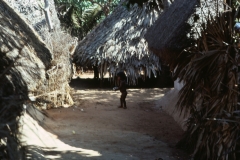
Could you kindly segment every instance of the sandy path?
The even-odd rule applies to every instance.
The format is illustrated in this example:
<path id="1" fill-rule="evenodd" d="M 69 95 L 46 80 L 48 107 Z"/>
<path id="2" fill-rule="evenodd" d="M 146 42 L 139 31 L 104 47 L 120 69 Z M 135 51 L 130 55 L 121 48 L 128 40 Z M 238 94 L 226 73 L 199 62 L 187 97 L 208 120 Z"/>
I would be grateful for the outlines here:
<path id="1" fill-rule="evenodd" d="M 51 151 L 45 152 L 45 155 L 59 154 L 56 159 L 73 159 L 82 160 L 86 159 L 109 160 L 122 160 L 126 159 L 137 160 L 154 160 L 162 158 L 164 160 L 185 160 L 186 158 L 182 152 L 174 148 L 174 146 L 181 137 L 184 131 L 177 125 L 175 121 L 160 108 L 155 106 L 162 105 L 155 103 L 170 89 L 129 89 L 127 99 L 127 110 L 116 108 L 119 104 L 119 99 L 120 93 L 109 90 L 74 90 L 74 99 L 76 103 L 73 107 L 69 108 L 53 109 L 47 111 L 52 120 L 46 120 L 46 126 L 50 132 L 58 136 L 58 142 L 59 140 L 70 148 L 64 147 L 66 151 L 57 152 L 55 153 Z"/>

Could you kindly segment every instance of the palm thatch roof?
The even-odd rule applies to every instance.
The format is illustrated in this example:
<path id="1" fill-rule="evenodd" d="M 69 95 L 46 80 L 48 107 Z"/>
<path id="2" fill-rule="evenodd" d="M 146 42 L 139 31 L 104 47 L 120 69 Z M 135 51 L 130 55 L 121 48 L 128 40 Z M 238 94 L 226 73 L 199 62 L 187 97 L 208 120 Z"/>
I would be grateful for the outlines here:
<path id="1" fill-rule="evenodd" d="M 47 81 L 45 70 L 49 68 L 52 58 L 52 54 L 45 44 L 31 26 L 17 13 L 9 5 L 5 0 L 1 0 L 0 3 L 0 112 L 0 150 L 0 159 L 20 159 L 20 148 L 17 136 L 17 132 L 19 127 L 17 121 L 23 110 L 23 105 L 28 99 L 28 92 L 36 90 Z M 4 142 L 7 147 L 6 149 L 4 146 Z"/>
<path id="2" fill-rule="evenodd" d="M 159 6 L 152 8 L 150 6 L 150 0 L 141 7 L 136 4 L 132 6 L 128 9 L 124 4 L 124 2 L 120 3 L 118 7 L 114 11 L 111 15 L 110 15 L 94 29 L 81 41 L 79 43 L 75 51 L 73 58 L 74 63 L 78 66 L 84 67 L 87 66 L 98 66 L 101 76 L 108 72 L 110 76 L 114 76 L 119 70 L 125 71 L 128 77 L 128 82 L 132 84 L 137 84 L 136 78 L 137 80 L 143 72 L 147 76 L 151 76 L 152 71 L 156 77 L 156 71 L 160 70 L 161 68 L 158 57 L 148 50 L 147 43 L 144 37 L 147 30 L 155 21 L 158 18 L 162 11 Z"/>
<path id="3" fill-rule="evenodd" d="M 15 12 L 9 5 L 6 1 L 1 1 L 0 4 L 1 17 L 0 26 L 0 37 L 1 59 L 8 61 L 9 68 L 4 72 L 10 72 L 14 73 L 16 71 L 20 73 L 22 77 L 7 76 L 2 73 L 1 76 L 5 76 L 13 83 L 18 83 L 19 81 L 13 77 L 22 79 L 27 85 L 29 90 L 36 90 L 38 86 L 46 80 L 45 71 L 49 66 L 52 59 L 52 55 L 50 51 L 42 40 L 30 25 L 25 21 L 23 17 Z M 3 66 L 6 63 L 2 63 Z"/>
<path id="4" fill-rule="evenodd" d="M 193 33 L 192 28 L 200 28 L 203 23 L 205 23 L 209 15 L 216 15 L 218 11 L 223 8 L 223 3 L 217 1 L 195 0 L 175 0 L 169 8 L 161 14 L 161 15 L 151 28 L 149 28 L 145 36 L 146 40 L 147 40 L 149 49 L 159 56 L 169 61 L 173 60 L 176 52 L 179 53 L 185 48 L 189 46 L 193 42 L 191 41 L 199 36 L 197 34 Z"/>
<path id="5" fill-rule="evenodd" d="M 38 90 L 31 90 L 30 94 L 35 98 L 41 99 L 48 102 L 52 103 L 51 107 L 54 106 L 54 107 L 61 106 L 65 104 L 73 104 L 70 94 L 70 90 L 69 81 L 72 76 L 72 64 L 70 60 L 70 53 L 73 52 L 72 50 L 76 44 L 76 40 L 66 33 L 62 32 L 60 26 L 60 22 L 57 16 L 57 13 L 55 9 L 54 0 L 48 0 L 49 3 L 50 17 L 53 24 L 53 30 L 50 32 L 47 24 L 45 12 L 45 0 L 41 0 L 37 1 L 33 0 L 6 0 L 13 10 L 23 17 L 25 22 L 34 28 L 35 31 L 41 36 L 40 39 L 43 39 L 47 47 L 50 51 L 52 59 L 49 64 L 46 73 L 44 70 L 44 75 L 46 80 L 39 86 Z M 32 34 L 28 34 L 25 36 L 32 36 Z"/>
<path id="6" fill-rule="evenodd" d="M 32 26 L 45 41 L 46 35 L 49 31 L 45 15 L 44 10 L 45 4 L 45 0 L 6 0 L 11 7 L 16 11 L 17 11 L 25 18 L 29 25 L 30 23 Z M 49 8 L 52 24 L 53 22 L 53 26 L 54 30 L 59 30 L 60 28 L 60 22 L 58 18 L 54 3 L 54 0 L 48 0 L 49 4 Z"/>
<path id="7" fill-rule="evenodd" d="M 24 159 L 23 147 L 18 139 L 19 119 L 25 109 L 34 108 L 38 106 L 42 108 L 46 106 L 43 102 L 52 104 L 55 106 L 59 106 L 65 104 L 73 104 L 70 94 L 70 88 L 68 84 L 72 73 L 70 58 L 71 49 L 75 42 L 72 37 L 63 32 L 55 31 L 44 35 L 45 37 L 45 43 L 32 26 L 18 11 L 11 7 L 7 0 L 2 0 L 0 3 L 0 132 L 0 159 Z M 35 103 L 31 102 L 36 99 Z"/>

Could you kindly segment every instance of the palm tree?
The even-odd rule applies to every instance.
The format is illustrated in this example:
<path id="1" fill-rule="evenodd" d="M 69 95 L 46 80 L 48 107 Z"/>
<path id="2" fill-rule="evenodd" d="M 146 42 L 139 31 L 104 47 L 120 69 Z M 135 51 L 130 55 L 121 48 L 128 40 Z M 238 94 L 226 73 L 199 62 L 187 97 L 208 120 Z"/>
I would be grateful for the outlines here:
<path id="1" fill-rule="evenodd" d="M 69 1 L 65 0 L 55 0 L 55 3 L 57 7 L 58 13 L 59 18 L 62 24 L 66 29 L 70 30 L 71 34 L 78 37 L 80 39 L 81 39 L 97 24 L 103 19 L 111 13 L 114 8 L 115 8 L 119 1 L 120 0 L 86 0 L 82 1 L 74 0 Z"/>
<path id="2" fill-rule="evenodd" d="M 228 3 L 222 8 L 217 6 L 222 4 L 216 0 L 213 5 L 217 5 L 216 10 L 212 10 L 216 15 L 204 14 L 199 18 L 206 19 L 205 23 L 194 27 L 190 26 L 192 32 L 188 32 L 191 40 L 190 43 L 185 43 L 182 50 L 182 44 L 175 41 L 171 44 L 167 43 L 159 42 L 154 39 L 151 43 L 152 48 L 158 50 L 159 55 L 165 56 L 167 48 L 168 53 L 166 63 L 170 64 L 174 70 L 174 78 L 178 78 L 185 83 L 179 94 L 179 99 L 177 103 L 177 109 L 184 114 L 190 111 L 190 116 L 187 122 L 187 130 L 183 139 L 179 142 L 179 146 L 188 150 L 194 159 L 199 160 L 210 160 L 217 159 L 226 160 L 228 159 L 235 160 L 240 158 L 239 150 L 240 144 L 239 138 L 240 118 L 239 109 L 239 58 L 239 34 L 234 29 L 235 21 L 238 16 L 239 10 L 239 6 L 238 1 L 225 1 Z M 154 32 L 153 28 L 160 27 L 156 25 L 151 29 L 150 36 L 160 32 L 160 30 Z M 164 18 L 162 15 L 159 22 L 158 25 L 163 26 Z M 180 34 L 174 34 L 173 39 L 182 38 Z M 184 1 L 176 0 L 174 3 L 179 5 Z M 212 8 L 198 8 L 203 11 L 210 10 Z M 168 19 L 174 17 L 164 12 Z M 159 33 L 158 38 L 169 33 Z M 175 8 L 170 7 L 168 12 L 173 12 Z M 170 50 L 173 46 L 177 50 Z M 178 10 L 179 12 L 186 13 L 185 11 Z M 224 8 L 224 13 L 219 11 Z M 206 3 L 204 0 L 200 3 Z M 178 31 L 182 29 L 177 27 Z M 169 37 L 170 41 L 166 42 L 173 42 Z M 170 52 L 172 56 L 168 56 Z M 176 6 L 173 3 L 172 7 Z M 167 24 L 172 25 L 173 23 Z"/>

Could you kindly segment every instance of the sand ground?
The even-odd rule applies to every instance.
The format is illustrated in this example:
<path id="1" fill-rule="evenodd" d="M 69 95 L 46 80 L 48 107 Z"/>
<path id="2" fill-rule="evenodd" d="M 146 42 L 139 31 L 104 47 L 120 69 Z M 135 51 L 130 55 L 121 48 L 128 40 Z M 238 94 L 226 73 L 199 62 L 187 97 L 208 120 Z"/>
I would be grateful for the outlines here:
<path id="1" fill-rule="evenodd" d="M 148 160 L 188 160 L 187 155 L 180 150 L 175 148 L 176 143 L 180 140 L 184 132 L 174 119 L 165 112 L 162 108 L 159 99 L 172 89 L 167 88 L 137 89 L 128 89 L 127 102 L 127 109 L 123 109 L 117 108 L 119 102 L 120 92 L 109 89 L 80 89 L 74 87 L 73 95 L 75 103 L 74 106 L 67 108 L 60 108 L 47 110 L 49 117 L 44 122 L 44 126 L 45 130 L 36 124 L 23 129 L 28 135 L 25 139 L 30 145 L 37 146 L 38 148 L 42 147 L 42 152 L 38 155 L 44 159 L 57 159 L 68 160 L 72 159 L 79 160 Z M 40 136 L 30 138 L 29 135 L 33 127 L 36 127 Z M 26 122 L 30 122 L 31 117 L 27 117 Z"/>

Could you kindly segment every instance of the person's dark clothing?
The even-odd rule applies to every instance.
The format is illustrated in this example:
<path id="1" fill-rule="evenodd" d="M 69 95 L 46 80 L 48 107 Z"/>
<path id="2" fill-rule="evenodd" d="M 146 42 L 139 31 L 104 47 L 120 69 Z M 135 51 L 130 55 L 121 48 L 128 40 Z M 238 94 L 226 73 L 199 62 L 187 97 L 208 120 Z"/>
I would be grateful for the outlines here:
<path id="1" fill-rule="evenodd" d="M 126 99 L 125 101 L 127 94 L 127 92 L 123 92 L 121 95 L 120 101 L 121 107 L 126 108 L 127 108 L 126 105 Z"/>
<path id="2" fill-rule="evenodd" d="M 127 85 L 125 80 L 120 80 L 120 84 L 118 88 L 119 89 L 121 93 L 120 102 L 121 106 L 119 107 L 127 108 L 126 105 L 126 99 L 125 101 L 127 94 L 127 93 L 126 89 Z"/>
<path id="3" fill-rule="evenodd" d="M 119 87 L 118 87 L 121 93 L 127 92 L 126 89 L 126 85 L 127 87 L 126 82 L 125 80 L 120 80 L 120 82 Z"/>

